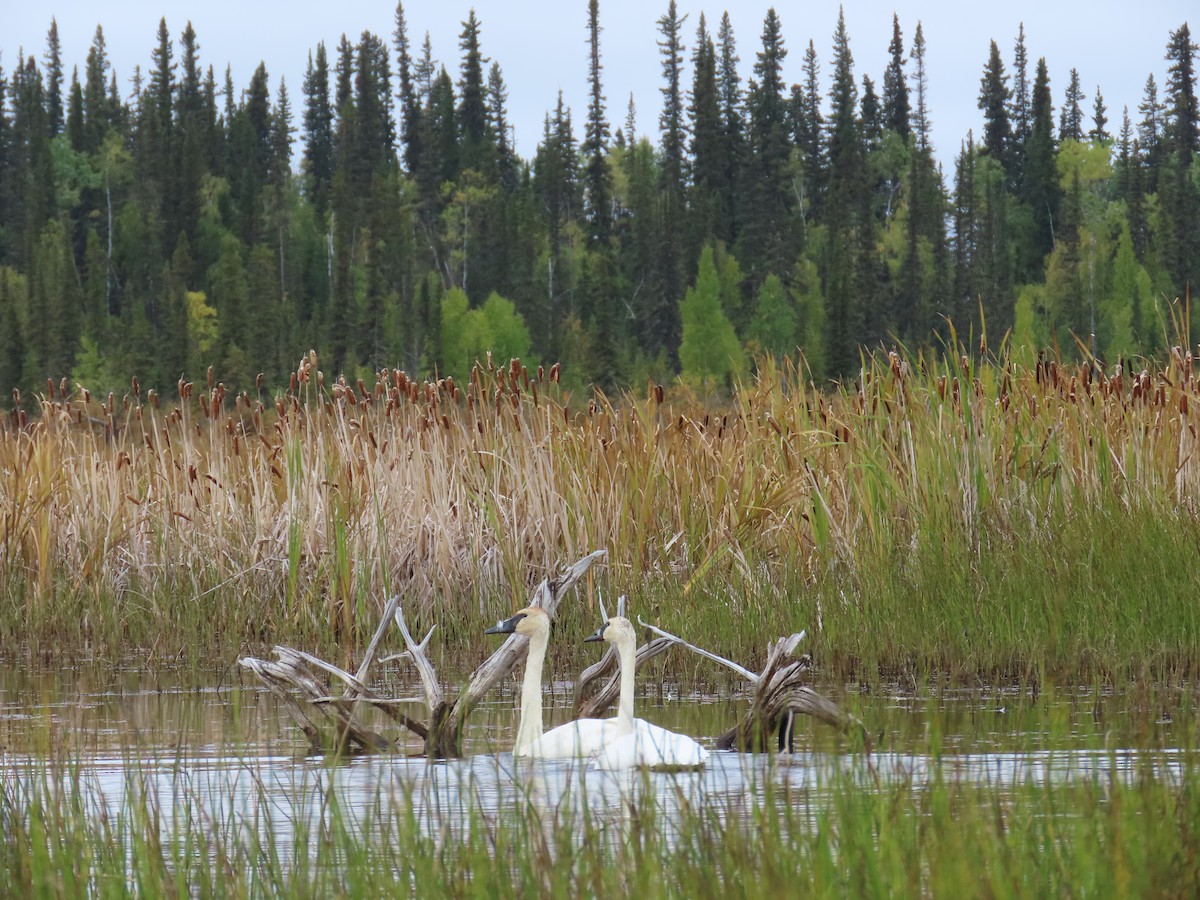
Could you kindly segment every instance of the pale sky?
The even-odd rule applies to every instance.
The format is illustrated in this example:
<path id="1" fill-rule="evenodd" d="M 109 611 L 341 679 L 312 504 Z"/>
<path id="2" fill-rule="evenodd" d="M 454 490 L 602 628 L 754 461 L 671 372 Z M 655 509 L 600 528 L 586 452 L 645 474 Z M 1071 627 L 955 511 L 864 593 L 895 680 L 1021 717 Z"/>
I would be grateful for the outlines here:
<path id="1" fill-rule="evenodd" d="M 894 10 L 899 14 L 907 51 L 920 18 L 926 38 L 929 97 L 935 147 L 950 176 L 953 156 L 969 129 L 980 135 L 982 119 L 976 103 L 990 39 L 996 39 L 1009 72 L 1019 23 L 1024 22 L 1031 80 L 1038 56 L 1046 56 L 1057 110 L 1072 67 L 1079 69 L 1090 127 L 1092 98 L 1099 83 L 1114 135 L 1119 130 L 1122 106 L 1128 105 L 1134 123 L 1146 78 L 1152 71 L 1162 91 L 1168 35 L 1197 9 L 1193 0 L 1059 2 L 1051 0 L 969 4 L 958 0 L 871 2 L 844 4 L 857 81 L 868 73 L 881 91 Z M 198 35 L 202 65 L 214 65 L 220 85 L 226 63 L 231 64 L 235 87 L 243 90 L 259 60 L 266 61 L 273 95 L 284 76 L 299 120 L 307 52 L 324 39 L 332 66 L 341 33 L 356 41 L 363 30 L 371 30 L 391 44 L 395 6 L 390 0 L 347 0 L 316 4 L 260 0 L 182 2 L 157 0 L 19 2 L 0 0 L 0 63 L 10 75 L 20 48 L 41 60 L 51 16 L 57 17 L 68 81 L 72 64 L 82 71 L 96 24 L 103 25 L 109 53 L 126 96 L 135 63 L 148 70 L 160 17 L 165 16 L 178 53 L 178 37 L 190 19 Z M 404 6 L 415 54 L 428 30 L 435 55 L 457 81 L 460 56 L 457 37 L 472 5 L 481 23 L 482 52 L 500 63 L 509 91 L 509 115 L 521 156 L 532 159 L 546 112 L 552 109 L 561 88 L 581 138 L 587 99 L 587 1 L 463 0 L 459 3 L 409 0 Z M 667 0 L 600 0 L 603 81 L 612 128 L 624 123 L 630 92 L 636 99 L 638 132 L 657 141 L 661 78 L 656 20 L 666 12 Z M 828 91 L 837 0 L 775 3 L 788 53 L 783 74 L 788 83 L 801 81 L 804 49 L 812 38 L 822 63 L 822 88 Z M 744 78 L 750 75 L 768 2 L 729 4 Z M 680 0 L 688 58 L 701 11 L 714 34 L 725 6 Z M 691 86 L 690 60 L 684 84 Z"/>

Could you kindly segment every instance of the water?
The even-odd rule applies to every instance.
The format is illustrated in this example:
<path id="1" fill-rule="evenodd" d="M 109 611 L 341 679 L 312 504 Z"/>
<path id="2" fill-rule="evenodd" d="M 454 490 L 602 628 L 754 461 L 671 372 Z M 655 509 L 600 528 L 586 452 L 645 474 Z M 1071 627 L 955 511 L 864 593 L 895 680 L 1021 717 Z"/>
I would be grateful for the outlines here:
<path id="1" fill-rule="evenodd" d="M 231 670 L 183 673 L 160 667 L 34 672 L 12 665 L 0 667 L 0 764 L 5 776 L 20 779 L 43 768 L 46 760 L 69 760 L 93 815 L 114 817 L 134 793 L 158 798 L 165 837 L 181 822 L 202 814 L 215 828 L 245 826 L 279 846 L 289 846 L 298 832 L 328 828 L 332 815 L 367 835 L 399 815 L 410 815 L 421 830 L 444 840 L 465 840 L 472 821 L 493 821 L 510 809 L 534 810 L 548 823 L 561 823 L 586 810 L 592 825 L 618 830 L 651 798 L 667 829 L 677 808 L 710 809 L 722 817 L 749 817 L 763 802 L 788 803 L 803 823 L 806 812 L 819 810 L 831 782 L 846 777 L 860 781 L 864 790 L 909 787 L 915 791 L 940 778 L 1006 792 L 1028 784 L 1129 781 L 1138 777 L 1180 779 L 1187 725 L 1175 723 L 1191 692 L 1184 688 L 1105 690 L 1077 688 L 1042 697 L 1003 688 L 915 693 L 893 687 L 862 694 L 842 685 L 818 686 L 866 722 L 877 748 L 868 761 L 834 731 L 803 719 L 799 725 L 795 754 L 711 753 L 708 766 L 699 773 L 600 773 L 580 761 L 513 761 L 510 751 L 517 713 L 511 684 L 473 715 L 465 735 L 466 759 L 433 762 L 397 754 L 337 762 L 306 756 L 303 738 L 271 695 Z M 728 699 L 729 689 L 691 695 L 670 684 L 639 699 L 639 715 L 711 745 L 742 713 L 742 701 Z M 548 693 L 547 726 L 569 718 L 569 685 L 558 683 Z M 396 696 L 419 693 L 411 683 L 389 687 Z"/>

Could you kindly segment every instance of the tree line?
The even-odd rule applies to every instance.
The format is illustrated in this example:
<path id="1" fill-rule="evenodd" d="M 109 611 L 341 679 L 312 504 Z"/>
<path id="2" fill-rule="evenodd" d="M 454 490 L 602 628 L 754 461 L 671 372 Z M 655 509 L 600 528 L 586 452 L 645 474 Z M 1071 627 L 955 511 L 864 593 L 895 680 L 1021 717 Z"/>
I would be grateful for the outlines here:
<path id="1" fill-rule="evenodd" d="M 840 14 L 826 67 L 812 40 L 802 49 L 802 80 L 789 86 L 782 74 L 789 48 L 776 10 L 767 11 L 746 80 L 729 16 L 689 23 L 671 0 L 657 23 L 662 79 L 656 144 L 640 135 L 633 100 L 615 127 L 604 90 L 599 0 L 589 0 L 586 22 L 589 100 L 581 118 L 558 98 L 530 160 L 514 152 L 502 67 L 484 55 L 481 22 L 469 12 L 453 66 L 436 61 L 429 37 L 415 44 L 399 3 L 389 39 L 372 33 L 311 49 L 298 100 L 260 64 L 243 89 L 201 62 L 199 39 L 189 23 L 176 40 L 161 20 L 148 67 L 119 82 L 99 25 L 82 68 L 67 72 L 54 19 L 42 58 L 19 56 L 11 76 L 0 70 L 0 385 L 33 388 L 64 375 L 96 391 L 126 385 L 130 374 L 162 387 L 212 366 L 232 386 L 281 385 L 306 349 L 317 347 L 327 368 L 354 377 L 386 367 L 459 375 L 485 354 L 565 361 L 574 381 L 611 389 L 653 378 L 719 385 L 760 359 L 802 351 L 815 378 L 855 372 L 862 348 L 894 341 L 939 352 L 968 340 L 1116 359 L 1154 354 L 1190 333 L 1190 297 L 1200 276 L 1200 130 L 1193 42 L 1186 22 L 1167 37 L 1163 85 L 1150 73 L 1138 109 L 1111 118 L 1098 86 L 1089 100 L 1075 70 L 1056 106 L 1045 59 L 1029 60 L 1022 25 L 1007 58 L 994 40 L 980 77 L 981 130 L 963 139 L 949 184 L 932 148 L 925 41 L 919 21 L 908 42 L 896 16 L 883 75 L 858 74 Z"/>

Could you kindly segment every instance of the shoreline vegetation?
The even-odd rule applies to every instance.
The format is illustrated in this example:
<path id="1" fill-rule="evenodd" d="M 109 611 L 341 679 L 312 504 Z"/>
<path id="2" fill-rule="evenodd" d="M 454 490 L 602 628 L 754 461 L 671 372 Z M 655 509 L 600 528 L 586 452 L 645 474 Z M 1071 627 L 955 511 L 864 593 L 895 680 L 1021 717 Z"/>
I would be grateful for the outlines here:
<path id="1" fill-rule="evenodd" d="M 608 549 L 608 563 L 561 612 L 561 628 L 585 630 L 597 595 L 625 594 L 644 618 L 732 658 L 756 659 L 764 636 L 807 629 L 807 647 L 827 674 L 870 681 L 935 673 L 1006 680 L 1193 677 L 1200 645 L 1200 609 L 1196 604 L 1200 470 L 1196 433 L 1200 382 L 1191 353 L 1177 348 L 1163 368 L 1143 370 L 879 353 L 866 357 L 857 378 L 817 391 L 796 361 L 768 359 L 726 399 L 701 398 L 684 387 L 581 399 L 559 387 L 559 370 L 481 363 L 466 378 L 424 382 L 384 369 L 372 383 L 325 378 L 315 353 L 302 358 L 286 393 L 229 393 L 211 372 L 204 383 L 182 382 L 170 402 L 132 381 L 129 394 L 100 397 L 49 382 L 36 419 L 16 408 L 0 428 L 0 631 L 7 645 L 66 655 L 83 646 L 103 657 L 140 649 L 194 659 L 286 642 L 352 651 L 366 642 L 387 596 L 400 594 L 419 631 L 439 625 L 437 652 L 471 660 L 481 625 L 524 603 L 531 586 L 595 547 Z"/>

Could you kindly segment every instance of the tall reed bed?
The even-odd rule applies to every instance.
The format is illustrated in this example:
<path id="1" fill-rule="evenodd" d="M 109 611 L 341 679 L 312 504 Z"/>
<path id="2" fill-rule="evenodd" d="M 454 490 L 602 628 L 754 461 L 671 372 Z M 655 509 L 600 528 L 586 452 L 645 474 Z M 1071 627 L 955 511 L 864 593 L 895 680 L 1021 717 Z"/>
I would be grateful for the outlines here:
<path id="1" fill-rule="evenodd" d="M 1060 613 L 1094 622 L 1105 634 L 1126 623 L 1145 632 L 1135 644 L 1188 666 L 1197 658 L 1194 553 L 1200 548 L 1195 513 L 1200 481 L 1196 436 L 1200 384 L 1191 355 L 1177 350 L 1165 368 L 1135 372 L 1058 365 L 872 355 L 854 380 L 817 390 L 793 364 L 764 362 L 755 377 L 721 402 L 650 386 L 644 396 L 570 398 L 558 390 L 556 369 L 529 371 L 518 362 L 476 367 L 466 381 L 423 382 L 384 369 L 371 384 L 324 377 L 314 353 L 301 361 L 287 392 L 230 396 L 211 374 L 204 384 L 180 383 L 170 404 L 136 385 L 121 399 L 49 383 L 36 418 L 14 411 L 0 436 L 0 629 L 12 636 L 93 636 L 103 643 L 158 643 L 167 630 L 203 647 L 288 638 L 355 640 L 372 627 L 387 592 L 401 592 L 412 609 L 447 625 L 442 638 L 461 642 L 555 567 L 600 546 L 609 549 L 609 584 L 665 620 L 725 635 L 716 649 L 756 650 L 776 627 L 806 626 L 829 652 L 900 668 L 911 659 L 940 663 L 921 635 L 954 644 L 992 632 L 992 643 L 964 665 L 1007 665 L 1029 648 L 1010 640 L 1020 634 L 1039 638 Z M 1148 631 L 1143 614 L 1156 608 L 1183 632 Z M 1072 646 L 1069 633 L 1059 650 L 1074 662 L 1109 648 Z"/>

